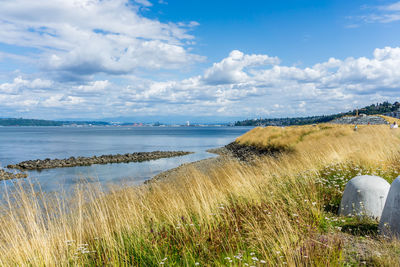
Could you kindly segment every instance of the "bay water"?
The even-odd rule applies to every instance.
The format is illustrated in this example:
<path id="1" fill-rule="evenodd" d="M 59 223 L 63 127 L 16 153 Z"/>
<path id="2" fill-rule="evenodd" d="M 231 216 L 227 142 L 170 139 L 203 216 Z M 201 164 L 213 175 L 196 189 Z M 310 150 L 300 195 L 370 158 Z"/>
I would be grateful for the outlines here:
<path id="1" fill-rule="evenodd" d="M 45 192 L 70 191 L 77 183 L 86 182 L 99 183 L 104 186 L 115 185 L 138 185 L 149 179 L 160 172 L 177 167 L 182 164 L 217 156 L 206 151 L 206 150 L 223 146 L 235 140 L 235 138 L 251 129 L 247 127 L 112 127 L 0 127 L 0 166 L 4 167 L 10 164 L 14 164 L 27 160 L 51 158 L 65 159 L 72 156 L 76 157 L 81 156 L 87 157 L 108 154 L 121 154 L 137 152 L 147 152 L 159 150 L 164 151 L 181 150 L 195 152 L 192 154 L 180 157 L 160 159 L 146 162 L 111 164 L 49 169 L 38 171 L 28 171 L 29 180 L 41 186 L 41 190 Z M 13 181 L 4 181 L 5 185 L 12 185 Z"/>

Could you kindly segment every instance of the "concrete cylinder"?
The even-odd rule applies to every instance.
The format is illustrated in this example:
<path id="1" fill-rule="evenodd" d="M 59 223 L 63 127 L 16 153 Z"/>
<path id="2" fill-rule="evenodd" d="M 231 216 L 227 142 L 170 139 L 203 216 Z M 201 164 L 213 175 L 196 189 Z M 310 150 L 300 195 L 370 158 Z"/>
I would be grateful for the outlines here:
<path id="1" fill-rule="evenodd" d="M 350 180 L 346 185 L 342 198 L 339 211 L 339 215 L 350 216 L 367 216 L 378 220 L 381 216 L 390 187 L 390 184 L 382 178 L 377 176 L 363 175 L 361 176 L 357 176 Z"/>
<path id="2" fill-rule="evenodd" d="M 384 208 L 380 222 L 379 227 L 380 232 L 385 235 L 400 238 L 400 176 L 394 180 L 391 186 Z"/>

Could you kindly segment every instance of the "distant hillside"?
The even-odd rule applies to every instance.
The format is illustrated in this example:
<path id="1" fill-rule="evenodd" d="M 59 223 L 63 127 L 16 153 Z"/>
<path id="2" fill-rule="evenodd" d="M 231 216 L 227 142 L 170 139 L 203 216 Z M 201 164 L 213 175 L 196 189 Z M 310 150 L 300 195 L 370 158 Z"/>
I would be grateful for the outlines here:
<path id="1" fill-rule="evenodd" d="M 371 115 L 384 114 L 396 111 L 400 108 L 400 103 L 396 102 L 392 104 L 388 102 L 373 104 L 357 110 L 357 109 L 343 113 L 334 114 L 330 115 L 316 116 L 303 117 L 289 118 L 260 119 L 247 120 L 235 122 L 235 126 L 279 126 L 302 125 L 320 123 L 325 123 L 346 115 L 351 115 L 362 114 Z"/>
<path id="2" fill-rule="evenodd" d="M 3 118 L 5 119 L 0 119 L 0 126 L 62 126 L 62 123 L 60 122 L 48 120 L 25 119 L 19 118 Z"/>
<path id="3" fill-rule="evenodd" d="M 111 125 L 107 122 L 89 121 L 64 121 L 42 120 L 33 119 L 13 118 L 0 118 L 0 126 L 53 126 L 74 125 L 94 125 L 98 126 L 105 125 Z"/>

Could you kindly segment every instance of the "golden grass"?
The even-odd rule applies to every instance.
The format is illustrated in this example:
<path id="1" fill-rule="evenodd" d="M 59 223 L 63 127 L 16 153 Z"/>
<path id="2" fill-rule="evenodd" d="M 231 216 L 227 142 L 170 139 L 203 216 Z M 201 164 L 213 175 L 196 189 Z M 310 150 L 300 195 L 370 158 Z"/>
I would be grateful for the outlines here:
<path id="1" fill-rule="evenodd" d="M 385 119 L 388 123 L 393 124 L 393 122 L 396 122 L 399 126 L 400 122 L 400 119 L 399 119 L 392 117 L 388 116 L 380 115 L 379 116 Z"/>
<path id="2" fill-rule="evenodd" d="M 353 125 L 347 125 L 320 124 L 315 126 L 309 125 L 305 126 L 277 127 L 256 128 L 240 137 L 236 141 L 241 144 L 259 147 L 266 147 L 270 146 L 277 147 L 288 148 L 295 153 L 289 153 L 283 157 L 295 161 L 305 161 L 299 165 L 309 168 L 317 163 L 325 165 L 334 162 L 343 162 L 351 160 L 358 162 L 368 162 L 368 164 L 373 164 L 377 162 L 383 161 L 392 156 L 398 151 L 399 137 L 399 132 L 396 130 L 391 130 L 387 125 L 360 125 L 356 132 Z M 360 151 L 365 151 L 365 154 L 360 155 Z"/>
<path id="3" fill-rule="evenodd" d="M 396 175 L 400 149 L 400 132 L 390 130 L 388 126 L 361 126 L 355 133 L 351 126 L 326 125 L 279 128 L 275 127 L 257 128 L 238 138 L 239 143 L 260 146 L 269 146 L 289 148 L 288 152 L 277 157 L 266 157 L 251 165 L 228 160 L 213 166 L 214 170 L 205 175 L 203 171 L 188 167 L 187 172 L 163 181 L 159 181 L 146 185 L 113 190 L 107 194 L 97 187 L 80 187 L 72 199 L 46 196 L 21 187 L 9 195 L 10 201 L 0 208 L 0 266 L 26 265 L 37 266 L 101 265 L 113 266 L 196 265 L 221 266 L 230 264 L 240 266 L 259 264 L 297 266 L 301 265 L 333 266 L 342 264 L 345 259 L 342 240 L 336 235 L 322 232 L 321 225 L 325 225 L 324 196 L 325 192 L 319 181 L 329 176 L 320 171 L 333 164 L 340 166 L 360 166 L 390 174 L 391 179 Z"/>

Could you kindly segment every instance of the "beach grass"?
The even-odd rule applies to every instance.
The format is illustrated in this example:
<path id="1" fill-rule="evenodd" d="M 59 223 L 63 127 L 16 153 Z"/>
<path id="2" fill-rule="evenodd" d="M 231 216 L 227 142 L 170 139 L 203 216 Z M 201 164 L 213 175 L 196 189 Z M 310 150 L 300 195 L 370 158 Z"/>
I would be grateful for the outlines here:
<path id="1" fill-rule="evenodd" d="M 379 116 L 381 117 L 387 121 L 388 123 L 393 124 L 391 123 L 396 122 L 397 126 L 398 125 L 400 124 L 400 119 L 388 116 L 382 115 Z"/>
<path id="2" fill-rule="evenodd" d="M 188 165 L 184 171 L 161 180 L 137 187 L 114 188 L 108 193 L 96 186 L 81 185 L 77 188 L 73 197 L 46 195 L 21 182 L 16 191 L 9 191 L 0 210 L 0 265 L 9 266 L 212 266 L 332 266 L 354 265 L 399 266 L 400 246 L 398 240 L 386 240 L 378 235 L 376 221 L 349 217 L 340 217 L 336 215 L 341 196 L 347 181 L 356 175 L 369 174 L 382 176 L 390 182 L 398 176 L 400 171 L 400 131 L 384 126 L 360 126 L 356 132 L 352 126 L 323 124 L 312 126 L 255 128 L 237 139 L 239 144 L 278 149 L 280 155 L 267 156 L 251 162 L 240 162 L 229 158 L 210 165 L 207 172 Z"/>

